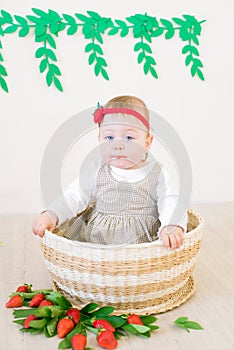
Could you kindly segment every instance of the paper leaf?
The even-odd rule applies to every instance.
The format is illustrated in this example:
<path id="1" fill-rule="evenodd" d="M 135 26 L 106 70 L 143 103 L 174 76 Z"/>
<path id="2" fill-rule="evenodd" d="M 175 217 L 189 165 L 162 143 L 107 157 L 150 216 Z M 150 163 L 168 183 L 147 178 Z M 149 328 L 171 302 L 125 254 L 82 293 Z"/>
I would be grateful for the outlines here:
<path id="1" fill-rule="evenodd" d="M 61 83 L 57 77 L 55 75 L 54 79 L 54 83 L 56 87 L 59 91 L 63 92 L 63 89 Z"/>
<path id="2" fill-rule="evenodd" d="M 104 68 L 101 68 L 101 73 L 104 78 L 104 79 L 109 80 L 109 78 L 108 74 Z"/>
<path id="3" fill-rule="evenodd" d="M 1 10 L 1 14 L 6 22 L 7 23 L 12 23 L 13 21 L 13 19 L 10 13 L 3 10 Z"/>
<path id="4" fill-rule="evenodd" d="M 9 92 L 7 84 L 5 80 L 0 76 L 0 83 L 1 87 L 5 92 Z"/>
<path id="5" fill-rule="evenodd" d="M 197 69 L 197 74 L 199 78 L 203 81 L 205 80 L 204 76 L 201 70 L 199 69 Z"/>
<path id="6" fill-rule="evenodd" d="M 0 75 L 7 76 L 8 75 L 6 70 L 4 66 L 0 64 Z"/>

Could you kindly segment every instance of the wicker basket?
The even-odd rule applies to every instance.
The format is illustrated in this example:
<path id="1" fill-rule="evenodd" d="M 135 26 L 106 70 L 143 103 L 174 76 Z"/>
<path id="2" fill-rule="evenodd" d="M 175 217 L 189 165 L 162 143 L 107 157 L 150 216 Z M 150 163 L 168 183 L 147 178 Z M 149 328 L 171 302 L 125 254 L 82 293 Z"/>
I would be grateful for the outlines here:
<path id="1" fill-rule="evenodd" d="M 42 241 L 42 248 L 45 264 L 51 276 L 54 288 L 62 293 L 74 305 L 82 307 L 91 302 L 95 302 L 101 305 L 111 305 L 115 307 L 115 314 L 135 313 L 143 315 L 161 313 L 178 306 L 184 302 L 194 293 L 195 287 L 192 273 L 196 263 L 201 241 L 203 221 L 201 217 L 191 210 L 188 213 L 188 231 L 185 235 L 184 243 L 178 250 L 170 250 L 164 247 L 161 242 L 155 241 L 151 243 L 133 244 L 117 246 L 100 245 L 69 240 L 60 235 L 70 222 L 66 222 L 53 232 L 46 231 Z"/>

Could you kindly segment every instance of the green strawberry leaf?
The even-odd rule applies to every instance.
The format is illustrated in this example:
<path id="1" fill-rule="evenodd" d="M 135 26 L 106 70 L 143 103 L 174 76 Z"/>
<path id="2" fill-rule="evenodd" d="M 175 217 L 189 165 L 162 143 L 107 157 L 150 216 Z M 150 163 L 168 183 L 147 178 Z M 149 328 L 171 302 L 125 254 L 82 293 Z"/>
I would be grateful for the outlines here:
<path id="1" fill-rule="evenodd" d="M 138 331 L 130 324 L 126 324 L 122 326 L 122 330 L 123 329 L 128 332 L 132 334 L 137 335 L 138 333 Z"/>
<path id="2" fill-rule="evenodd" d="M 26 328 L 28 329 L 24 328 L 21 328 L 20 331 L 23 332 L 27 332 L 33 335 L 35 335 L 40 334 L 43 330 L 43 328 L 39 329 L 33 328 Z"/>
<path id="3" fill-rule="evenodd" d="M 45 307 L 40 307 L 36 309 L 35 310 L 34 314 L 35 316 L 40 318 L 43 317 L 51 317 L 52 313 L 50 306 L 43 306 Z"/>
<path id="4" fill-rule="evenodd" d="M 25 318 L 23 319 L 14 320 L 13 323 L 19 324 L 23 326 L 24 324 Z"/>
<path id="5" fill-rule="evenodd" d="M 114 307 L 109 306 L 106 306 L 102 307 L 96 311 L 92 312 L 91 316 L 93 317 L 95 316 L 97 318 L 101 318 L 106 316 L 112 313 L 115 309 Z"/>
<path id="6" fill-rule="evenodd" d="M 131 326 L 135 329 L 136 329 L 137 332 L 142 334 L 143 333 L 147 332 L 151 329 L 149 327 L 135 324 L 131 324 Z"/>
<path id="7" fill-rule="evenodd" d="M 67 309 L 72 307 L 72 305 L 65 297 L 60 295 L 60 296 L 56 298 L 56 301 L 58 305 L 59 305 L 61 309 L 66 310 L 67 310 Z M 59 74 L 57 72 L 57 70 L 55 74 Z"/>
<path id="8" fill-rule="evenodd" d="M 181 324 L 179 323 L 176 325 L 181 328 L 187 330 L 185 331 L 190 332 L 190 331 L 182 322 Z"/>
<path id="9" fill-rule="evenodd" d="M 67 311 L 62 309 L 58 306 L 49 306 L 49 307 L 52 312 L 51 318 L 52 316 L 52 318 L 60 316 L 65 315 L 66 312 Z"/>
<path id="10" fill-rule="evenodd" d="M 57 327 L 58 319 L 57 317 L 52 319 L 51 319 L 46 326 L 47 330 L 49 336 L 51 337 L 57 334 Z"/>
<path id="11" fill-rule="evenodd" d="M 99 333 L 99 329 L 97 328 L 95 328 L 87 325 L 85 326 L 86 328 L 87 329 L 91 332 L 97 335 Z"/>
<path id="12" fill-rule="evenodd" d="M 119 329 L 115 331 L 114 334 L 114 335 L 117 340 L 124 336 L 126 336 L 126 332 L 122 331 L 124 330 L 121 331 L 121 329 Z"/>
<path id="13" fill-rule="evenodd" d="M 205 329 L 198 323 L 193 321 L 187 321 L 187 323 L 186 321 L 184 325 L 187 327 L 185 328 L 187 328 L 195 330 L 201 330 Z"/>
<path id="14" fill-rule="evenodd" d="M 147 332 L 139 334 L 141 337 L 150 338 L 151 336 L 150 332 Z"/>
<path id="15" fill-rule="evenodd" d="M 190 329 L 199 330 L 203 330 L 203 328 L 199 323 L 192 321 L 188 320 L 188 317 L 181 317 L 174 321 L 175 324 L 181 328 L 187 330 L 185 331 L 190 332 Z"/>
<path id="16" fill-rule="evenodd" d="M 35 308 L 33 309 L 26 309 L 18 310 L 14 310 L 13 314 L 14 318 L 25 318 L 29 316 L 30 315 L 34 314 L 35 310 L 36 312 Z"/>
<path id="17" fill-rule="evenodd" d="M 144 325 L 148 325 L 157 321 L 157 318 L 153 316 L 140 316 L 140 318 L 144 324 Z"/>
<path id="18" fill-rule="evenodd" d="M 46 324 L 43 328 L 44 335 L 48 338 L 50 337 L 50 336 L 47 329 Z"/>
<path id="19" fill-rule="evenodd" d="M 176 324 L 181 323 L 185 323 L 188 319 L 188 317 L 179 317 L 178 319 L 174 321 Z"/>
<path id="20" fill-rule="evenodd" d="M 159 329 L 159 326 L 155 325 L 148 325 L 148 326 L 151 330 L 155 330 Z"/>
<path id="21" fill-rule="evenodd" d="M 34 320 L 30 321 L 29 326 L 30 324 L 30 327 L 34 328 L 41 329 L 47 324 L 48 320 L 49 319 L 43 318 L 39 320 Z"/>
<path id="22" fill-rule="evenodd" d="M 120 316 L 107 316 L 103 318 L 108 321 L 114 328 L 118 328 L 123 326 L 126 322 L 126 320 L 121 318 Z"/>
<path id="23" fill-rule="evenodd" d="M 90 303 L 88 304 L 79 311 L 82 313 L 89 313 L 93 311 L 98 308 L 98 304 L 94 303 Z"/>
<path id="24" fill-rule="evenodd" d="M 65 339 L 60 342 L 58 348 L 59 350 L 62 349 L 68 349 L 72 347 L 71 340 L 65 338 Z"/>

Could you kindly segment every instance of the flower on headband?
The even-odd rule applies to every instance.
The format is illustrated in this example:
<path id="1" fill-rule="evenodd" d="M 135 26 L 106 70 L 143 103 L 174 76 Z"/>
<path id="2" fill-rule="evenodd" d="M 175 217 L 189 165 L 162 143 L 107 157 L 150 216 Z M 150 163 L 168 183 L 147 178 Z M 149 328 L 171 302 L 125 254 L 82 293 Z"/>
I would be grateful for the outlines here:
<path id="1" fill-rule="evenodd" d="M 95 110 L 94 115 L 94 122 L 100 124 L 103 118 L 104 114 L 104 107 L 102 106 L 97 106 L 99 107 Z"/>

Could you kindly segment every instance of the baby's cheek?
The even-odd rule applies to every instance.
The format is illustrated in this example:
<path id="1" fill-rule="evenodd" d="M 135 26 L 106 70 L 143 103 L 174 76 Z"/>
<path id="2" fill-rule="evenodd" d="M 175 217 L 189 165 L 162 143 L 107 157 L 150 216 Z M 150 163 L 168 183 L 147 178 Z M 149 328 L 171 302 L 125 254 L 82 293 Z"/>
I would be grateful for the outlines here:
<path id="1" fill-rule="evenodd" d="M 135 142 L 131 142 L 127 147 L 127 152 L 128 150 L 129 155 L 132 155 L 132 157 L 137 158 L 142 158 L 142 156 L 145 152 L 145 148 Z"/>
<path id="2" fill-rule="evenodd" d="M 110 143 L 106 142 L 105 142 L 101 144 L 100 143 L 100 148 L 101 154 L 103 159 L 107 160 L 108 159 L 110 155 L 111 149 Z"/>

